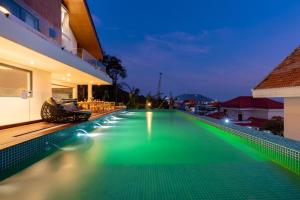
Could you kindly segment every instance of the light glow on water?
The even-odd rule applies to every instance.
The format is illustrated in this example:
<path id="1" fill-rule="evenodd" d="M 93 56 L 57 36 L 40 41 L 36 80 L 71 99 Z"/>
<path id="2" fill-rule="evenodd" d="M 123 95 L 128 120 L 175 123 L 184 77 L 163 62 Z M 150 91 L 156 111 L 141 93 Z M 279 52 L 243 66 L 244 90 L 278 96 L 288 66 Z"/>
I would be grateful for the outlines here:
<path id="1" fill-rule="evenodd" d="M 77 131 L 84 132 L 82 133 L 88 134 L 88 132 L 86 130 L 80 129 L 75 130 Z"/>
<path id="2" fill-rule="evenodd" d="M 113 116 L 111 116 L 111 119 L 116 120 L 121 120 L 122 118 L 117 117 Z"/>
<path id="3" fill-rule="evenodd" d="M 89 133 L 85 134 L 79 133 L 76 135 L 79 137 L 84 136 L 94 138 L 92 137 L 97 137 L 101 135 L 105 135 L 102 133 Z"/>
<path id="4" fill-rule="evenodd" d="M 146 116 L 147 126 L 148 139 L 151 139 L 152 133 L 152 124 L 153 112 L 146 112 Z"/>
<path id="5" fill-rule="evenodd" d="M 78 132 L 77 135 L 79 137 L 83 136 L 90 137 L 96 137 L 104 134 L 102 133 L 89 133 L 86 131 L 82 129 L 77 129 L 77 131 L 81 131 L 82 132 Z"/>
<path id="6" fill-rule="evenodd" d="M 0 185 L 0 193 L 7 194 L 11 194 L 16 192 L 18 188 L 17 188 L 16 184 L 8 184 L 6 185 Z"/>
<path id="7" fill-rule="evenodd" d="M 105 120 L 103 123 L 108 124 L 115 124 L 119 122 L 117 121 Z"/>
<path id="8" fill-rule="evenodd" d="M 85 144 L 79 145 L 74 145 L 70 146 L 72 145 L 61 147 L 53 143 L 47 143 L 50 145 L 56 148 L 57 149 L 61 150 L 62 151 L 74 151 L 79 149 L 80 147 L 81 146 Z M 80 134 L 80 133 L 79 132 L 77 135 L 78 137 Z M 82 135 L 88 135 L 86 134 L 81 134 Z"/>
<path id="9" fill-rule="evenodd" d="M 136 112 L 127 112 L 126 115 L 132 115 L 136 114 Z"/>
<path id="10" fill-rule="evenodd" d="M 58 199 L 70 200 L 81 199 L 122 199 L 138 200 L 144 197 L 151 197 L 148 199 L 186 199 L 190 197 L 197 199 L 300 199 L 300 178 L 296 175 L 274 163 L 273 160 L 279 156 L 277 152 L 273 152 L 259 144 L 253 144 L 228 132 L 202 122 L 184 113 L 163 111 L 147 111 L 136 112 L 133 116 L 121 115 L 125 120 L 119 120 L 117 125 L 104 124 L 103 121 L 108 120 L 113 121 L 109 116 L 63 131 L 67 134 L 73 133 L 74 137 L 70 142 L 59 144 L 60 147 L 75 147 L 79 149 L 72 152 L 58 151 L 16 174 L 0 183 L 0 199 L 11 200 L 20 199 L 24 200 L 41 199 L 47 199 L 51 200 Z M 109 125 L 114 128 L 102 129 L 100 125 L 104 126 Z M 284 162 L 290 162 L 285 156 L 280 156 Z M 92 129 L 98 125 L 99 129 Z"/>

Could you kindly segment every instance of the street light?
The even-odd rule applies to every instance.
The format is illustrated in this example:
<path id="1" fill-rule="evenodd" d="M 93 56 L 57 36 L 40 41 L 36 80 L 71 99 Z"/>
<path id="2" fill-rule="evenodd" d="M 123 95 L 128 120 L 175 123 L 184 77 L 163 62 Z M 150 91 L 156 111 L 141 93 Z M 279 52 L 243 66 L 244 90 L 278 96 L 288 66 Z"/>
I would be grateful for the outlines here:
<path id="1" fill-rule="evenodd" d="M 228 118 L 224 118 L 226 119 L 224 120 L 226 124 L 230 123 L 230 120 Z"/>

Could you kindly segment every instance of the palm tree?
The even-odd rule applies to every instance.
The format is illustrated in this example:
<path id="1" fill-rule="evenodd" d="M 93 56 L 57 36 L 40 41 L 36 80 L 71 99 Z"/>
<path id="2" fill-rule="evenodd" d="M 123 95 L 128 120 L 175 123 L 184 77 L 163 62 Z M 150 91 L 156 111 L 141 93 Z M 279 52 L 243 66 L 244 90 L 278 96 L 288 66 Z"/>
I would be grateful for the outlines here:
<path id="1" fill-rule="evenodd" d="M 106 67 L 106 71 L 109 76 L 111 77 L 115 91 L 115 102 L 117 102 L 118 81 L 119 77 L 123 79 L 127 77 L 127 72 L 125 68 L 122 64 L 122 61 L 118 58 L 114 56 L 111 56 L 107 54 L 105 54 L 103 58 L 103 63 Z"/>
<path id="2" fill-rule="evenodd" d="M 122 85 L 127 87 L 129 91 L 128 90 L 129 94 L 129 98 L 128 105 L 127 103 L 128 108 L 135 108 L 139 107 L 137 105 L 137 99 L 139 95 L 140 91 L 140 89 L 134 87 L 130 87 L 127 83 L 122 83 Z"/>

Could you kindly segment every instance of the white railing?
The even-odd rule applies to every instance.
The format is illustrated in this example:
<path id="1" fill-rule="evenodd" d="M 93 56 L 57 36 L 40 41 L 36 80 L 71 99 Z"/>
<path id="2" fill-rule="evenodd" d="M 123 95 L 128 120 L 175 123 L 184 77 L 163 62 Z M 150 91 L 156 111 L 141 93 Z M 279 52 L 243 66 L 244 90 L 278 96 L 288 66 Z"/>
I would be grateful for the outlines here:
<path id="1" fill-rule="evenodd" d="M 43 29 L 44 30 L 51 27 L 56 33 L 58 38 L 60 35 L 59 29 L 55 28 L 52 26 L 50 24 L 47 20 L 39 16 L 39 24 L 40 30 L 38 30 L 32 27 L 25 22 L 20 19 L 17 17 L 11 14 L 10 13 L 9 19 L 10 19 L 14 22 L 22 26 L 33 33 L 37 35 L 43 39 L 56 45 L 60 48 L 61 48 L 61 46 L 59 42 L 60 41 L 55 38 L 53 38 L 49 36 L 45 35 L 45 33 L 43 33 Z"/>
<path id="2" fill-rule="evenodd" d="M 8 18 L 12 21 L 22 26 L 43 39 L 48 41 L 55 45 L 59 48 L 63 48 L 62 44 L 61 43 L 63 35 L 62 31 L 61 30 L 56 28 L 47 20 L 43 17 L 39 15 L 37 17 L 39 20 L 39 30 L 36 29 L 32 27 L 25 22 L 20 19 L 12 14 L 10 14 Z M 94 57 L 86 50 L 82 48 L 78 48 L 74 49 L 70 49 L 72 50 L 64 49 L 64 50 L 68 52 L 72 53 L 72 55 L 75 55 L 84 61 L 89 63 L 91 65 L 97 70 L 99 70 L 105 73 L 106 73 L 106 69 L 104 65 L 98 60 Z M 50 28 L 56 33 L 56 37 L 55 38 L 51 37 L 50 36 L 49 32 Z M 25 8 L 29 11 L 31 9 Z"/>

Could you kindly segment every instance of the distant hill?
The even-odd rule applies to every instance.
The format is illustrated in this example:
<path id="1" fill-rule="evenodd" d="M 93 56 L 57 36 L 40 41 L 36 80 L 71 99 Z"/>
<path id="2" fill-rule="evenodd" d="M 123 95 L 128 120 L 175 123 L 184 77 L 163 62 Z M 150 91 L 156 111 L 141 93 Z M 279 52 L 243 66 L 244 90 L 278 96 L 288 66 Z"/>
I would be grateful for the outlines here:
<path id="1" fill-rule="evenodd" d="M 200 94 L 184 94 L 174 97 L 178 100 L 190 100 L 192 99 L 196 101 L 200 101 L 209 102 L 214 100 L 210 98 L 202 95 Z"/>

